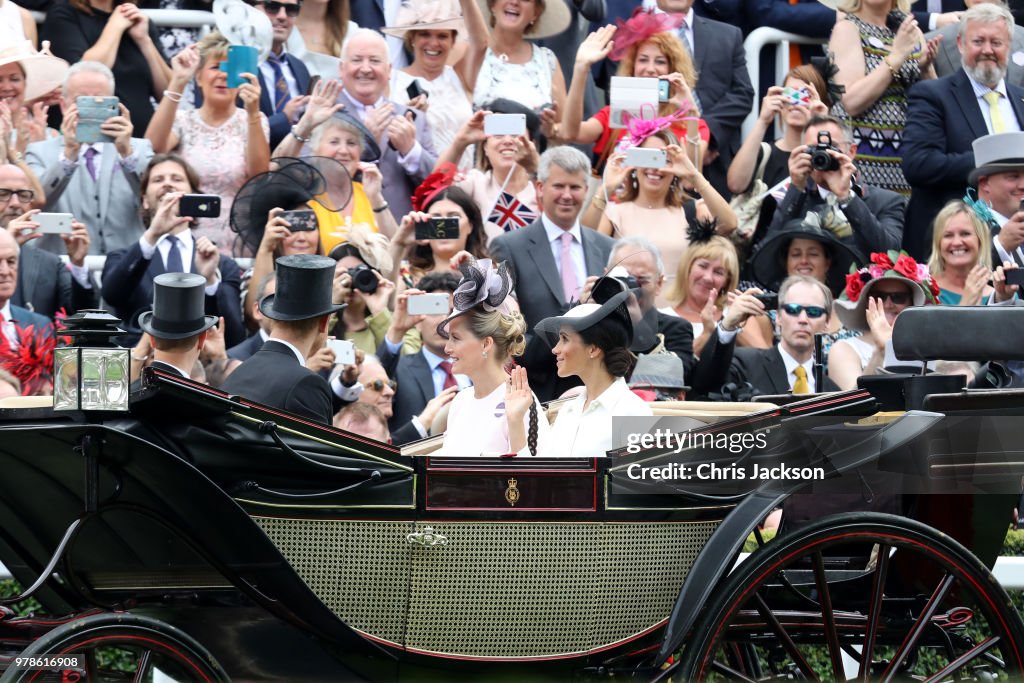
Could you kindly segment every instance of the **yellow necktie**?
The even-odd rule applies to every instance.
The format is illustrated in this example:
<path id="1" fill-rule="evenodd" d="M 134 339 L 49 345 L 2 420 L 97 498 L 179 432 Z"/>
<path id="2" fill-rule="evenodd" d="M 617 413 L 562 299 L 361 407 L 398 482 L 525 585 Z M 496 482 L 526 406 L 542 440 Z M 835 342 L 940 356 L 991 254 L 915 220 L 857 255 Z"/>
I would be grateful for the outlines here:
<path id="1" fill-rule="evenodd" d="M 1001 95 L 999 92 L 993 90 L 984 94 L 983 97 L 989 105 L 992 133 L 1000 133 L 1008 131 L 1001 111 L 999 107 L 999 102 Z"/>
<path id="2" fill-rule="evenodd" d="M 807 374 L 805 368 L 802 366 L 797 366 L 794 371 L 797 379 L 794 384 L 792 394 L 810 394 L 810 388 L 807 379 Z"/>

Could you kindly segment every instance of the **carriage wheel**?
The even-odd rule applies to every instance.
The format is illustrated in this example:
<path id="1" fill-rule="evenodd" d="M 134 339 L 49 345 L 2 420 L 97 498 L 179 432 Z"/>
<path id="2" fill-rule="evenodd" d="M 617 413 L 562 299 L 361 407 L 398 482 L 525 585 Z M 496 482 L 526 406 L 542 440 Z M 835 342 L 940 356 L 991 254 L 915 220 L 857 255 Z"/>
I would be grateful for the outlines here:
<path id="1" fill-rule="evenodd" d="M 731 680 L 762 681 L 802 679 L 960 681 L 1019 680 L 1024 674 L 1024 622 L 987 568 L 958 542 L 919 522 L 894 515 L 859 513 L 826 517 L 796 532 L 777 538 L 749 556 L 727 579 L 699 620 L 673 679 L 686 681 Z"/>
<path id="2" fill-rule="evenodd" d="M 19 657 L 23 658 L 72 654 L 83 654 L 85 670 L 68 674 L 24 669 L 12 665 L 0 679 L 0 683 L 72 680 L 93 683 L 150 681 L 155 668 L 180 683 L 227 683 L 230 679 L 209 652 L 191 637 L 173 626 L 148 617 L 126 613 L 103 613 L 71 621 L 51 631 L 31 644 Z"/>

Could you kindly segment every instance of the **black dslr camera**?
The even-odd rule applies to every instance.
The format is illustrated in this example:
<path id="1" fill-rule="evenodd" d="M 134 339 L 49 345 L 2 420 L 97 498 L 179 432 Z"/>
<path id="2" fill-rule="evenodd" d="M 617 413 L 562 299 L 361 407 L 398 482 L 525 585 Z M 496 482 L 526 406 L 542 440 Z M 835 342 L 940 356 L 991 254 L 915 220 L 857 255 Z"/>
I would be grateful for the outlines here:
<path id="1" fill-rule="evenodd" d="M 372 294 L 377 291 L 379 282 L 375 271 L 365 264 L 360 265 L 347 270 L 352 280 L 352 287 L 367 294 Z"/>
<path id="2" fill-rule="evenodd" d="M 810 151 L 812 168 L 816 171 L 834 171 L 839 169 L 839 160 L 830 154 L 828 150 L 839 151 L 832 143 L 831 134 L 827 131 L 820 131 L 817 135 L 818 142 Z"/>

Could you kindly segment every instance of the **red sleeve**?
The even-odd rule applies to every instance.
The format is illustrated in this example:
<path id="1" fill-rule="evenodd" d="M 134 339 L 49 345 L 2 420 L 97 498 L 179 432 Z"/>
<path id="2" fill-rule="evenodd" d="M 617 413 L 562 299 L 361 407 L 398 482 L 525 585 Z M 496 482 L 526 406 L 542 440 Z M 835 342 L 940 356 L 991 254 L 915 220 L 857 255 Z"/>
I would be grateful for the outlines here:
<path id="1" fill-rule="evenodd" d="M 601 123 L 602 127 L 602 133 L 594 144 L 593 150 L 593 154 L 599 157 L 607 143 L 611 130 L 609 125 L 610 121 L 610 106 L 604 106 L 591 118 Z"/>

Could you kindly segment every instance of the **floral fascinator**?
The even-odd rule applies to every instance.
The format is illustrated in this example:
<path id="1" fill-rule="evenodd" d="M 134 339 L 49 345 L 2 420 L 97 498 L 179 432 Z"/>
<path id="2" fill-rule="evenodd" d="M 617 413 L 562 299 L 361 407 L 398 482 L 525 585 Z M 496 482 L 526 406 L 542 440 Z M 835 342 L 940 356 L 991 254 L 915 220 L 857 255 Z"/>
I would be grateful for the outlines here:
<path id="1" fill-rule="evenodd" d="M 478 306 L 487 312 L 496 311 L 507 314 L 511 311 L 506 302 L 507 297 L 512 289 L 512 279 L 504 261 L 496 267 L 490 259 L 476 261 L 471 258 L 463 262 L 460 267 L 463 277 L 453 296 L 453 309 L 447 318 L 438 325 L 437 330 L 439 335 L 448 340 L 448 326 L 453 319 L 469 312 Z"/>
<path id="2" fill-rule="evenodd" d="M 609 54 L 609 58 L 614 61 L 621 61 L 630 48 L 643 42 L 655 34 L 665 32 L 674 32 L 681 26 L 685 15 L 669 13 L 655 13 L 653 9 L 645 9 L 639 6 L 625 23 L 621 20 L 617 21 L 617 28 L 613 40 L 614 46 Z"/>
<path id="3" fill-rule="evenodd" d="M 857 269 L 855 265 L 850 267 L 850 272 L 846 277 L 846 286 L 840 298 L 836 300 L 836 310 L 842 323 L 848 328 L 864 331 L 870 331 L 866 319 L 866 308 L 875 284 L 883 280 L 898 280 L 908 284 L 912 297 L 912 305 L 918 306 L 938 303 L 939 287 L 926 265 L 918 263 L 904 251 L 889 250 L 888 252 L 878 252 L 870 254 L 870 265 Z"/>
<path id="4" fill-rule="evenodd" d="M 445 191 L 458 180 L 458 169 L 456 165 L 448 162 L 439 165 L 435 171 L 428 175 L 414 191 L 411 197 L 411 203 L 413 210 L 422 212 L 438 194 Z"/>

